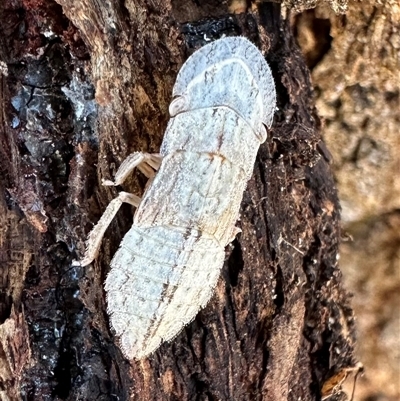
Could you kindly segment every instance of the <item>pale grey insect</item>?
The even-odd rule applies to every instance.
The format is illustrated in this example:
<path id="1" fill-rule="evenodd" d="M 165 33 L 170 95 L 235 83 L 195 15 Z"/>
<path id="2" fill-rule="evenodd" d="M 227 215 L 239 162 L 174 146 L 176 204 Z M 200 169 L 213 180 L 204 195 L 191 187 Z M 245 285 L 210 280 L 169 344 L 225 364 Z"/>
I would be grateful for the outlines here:
<path id="1" fill-rule="evenodd" d="M 251 175 L 259 145 L 266 140 L 266 127 L 271 126 L 276 103 L 274 80 L 265 59 L 256 47 L 245 38 L 231 37 L 218 40 L 196 51 L 180 69 L 173 91 L 174 99 L 170 106 L 170 119 L 159 154 L 134 153 L 125 160 L 116 174 L 115 182 L 105 181 L 105 185 L 119 185 L 135 166 L 152 179 L 142 198 L 123 192 L 109 205 L 99 222 L 89 235 L 86 254 L 81 264 L 86 266 L 96 257 L 105 230 L 123 202 L 129 202 L 137 207 L 132 227 L 125 236 L 111 263 L 111 269 L 105 283 L 111 324 L 119 338 L 122 351 L 129 358 L 141 359 L 156 350 L 162 342 L 173 339 L 208 302 L 216 285 L 225 256 L 224 249 L 234 238 L 239 229 L 235 227 L 244 190 Z"/>

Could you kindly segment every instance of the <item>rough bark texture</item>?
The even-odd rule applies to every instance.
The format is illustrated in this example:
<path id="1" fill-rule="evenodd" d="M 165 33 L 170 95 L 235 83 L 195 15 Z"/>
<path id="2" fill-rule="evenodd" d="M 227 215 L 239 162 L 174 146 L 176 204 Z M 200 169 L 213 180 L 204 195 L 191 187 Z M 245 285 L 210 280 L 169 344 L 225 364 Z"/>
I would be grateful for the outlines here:
<path id="1" fill-rule="evenodd" d="M 63 0 L 8 0 L 0 4 L 2 77 L 1 82 L 0 148 L 2 297 L 0 324 L 0 393 L 3 400 L 129 400 L 319 400 L 347 368 L 353 366 L 353 319 L 338 267 L 339 203 L 329 163 L 329 153 L 321 140 L 320 123 L 313 104 L 310 75 L 292 34 L 289 21 L 281 18 L 279 5 L 263 2 L 242 14 L 232 14 L 227 1 L 200 2 L 136 0 L 123 3 Z M 276 81 L 279 110 L 267 141 L 260 150 L 253 175 L 244 197 L 239 225 L 243 232 L 228 250 L 221 278 L 211 302 L 174 341 L 162 345 L 154 355 L 140 362 L 125 361 L 108 327 L 103 285 L 110 259 L 131 222 L 132 210 L 124 208 L 105 236 L 100 257 L 88 268 L 71 267 L 71 261 L 83 254 L 85 236 L 117 191 L 99 185 L 101 178 L 110 178 L 125 156 L 135 150 L 158 151 L 167 120 L 171 89 L 180 65 L 196 47 L 222 35 L 245 35 L 265 52 Z M 138 172 L 123 189 L 140 194 L 146 180 Z M 346 398 L 334 387 L 332 401 Z"/>

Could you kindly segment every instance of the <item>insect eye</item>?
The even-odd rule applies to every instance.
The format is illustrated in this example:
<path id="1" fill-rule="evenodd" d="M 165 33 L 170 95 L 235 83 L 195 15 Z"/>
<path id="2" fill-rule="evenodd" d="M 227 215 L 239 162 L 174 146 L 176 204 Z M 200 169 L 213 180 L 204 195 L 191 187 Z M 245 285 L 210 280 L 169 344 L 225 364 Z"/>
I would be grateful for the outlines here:
<path id="1" fill-rule="evenodd" d="M 267 138 L 267 130 L 264 124 L 261 124 L 258 132 L 257 137 L 259 139 L 260 143 L 264 143 Z"/>
<path id="2" fill-rule="evenodd" d="M 180 96 L 178 97 L 172 101 L 169 107 L 169 113 L 171 117 L 173 117 L 177 115 L 178 113 L 183 111 L 185 107 L 186 101 L 185 97 L 184 96 Z"/>

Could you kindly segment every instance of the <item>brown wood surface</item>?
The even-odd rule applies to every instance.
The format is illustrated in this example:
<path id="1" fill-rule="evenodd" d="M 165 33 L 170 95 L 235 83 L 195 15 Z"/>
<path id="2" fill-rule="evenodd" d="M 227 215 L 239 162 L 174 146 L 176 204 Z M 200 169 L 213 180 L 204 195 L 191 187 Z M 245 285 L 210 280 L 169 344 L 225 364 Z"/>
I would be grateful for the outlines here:
<path id="1" fill-rule="evenodd" d="M 227 1 L 201 2 L 138 0 L 96 2 L 92 0 L 4 0 L 0 5 L 0 60 L 4 62 L 0 83 L 0 258 L 1 264 L 0 313 L 0 400 L 320 400 L 323 385 L 353 364 L 354 321 L 338 266 L 338 246 L 340 235 L 338 197 L 329 163 L 329 153 L 321 140 L 321 124 L 314 107 L 309 72 L 295 42 L 288 20 L 282 19 L 279 4 L 263 2 L 240 14 L 232 14 Z M 132 209 L 124 206 L 105 236 L 100 257 L 87 268 L 71 267 L 71 261 L 83 255 L 85 237 L 117 190 L 100 186 L 100 178 L 110 178 L 126 155 L 135 150 L 157 152 L 168 120 L 168 106 L 177 71 L 188 56 L 208 40 L 226 35 L 245 35 L 265 53 L 277 84 L 278 108 L 267 142 L 262 146 L 241 207 L 240 234 L 226 253 L 227 257 L 215 294 L 208 306 L 172 342 L 163 344 L 151 357 L 140 362 L 124 360 L 108 324 L 103 286 L 112 256 L 132 220 Z M 123 189 L 140 195 L 146 179 L 137 172 Z M 340 392 L 330 399 L 345 399 Z"/>

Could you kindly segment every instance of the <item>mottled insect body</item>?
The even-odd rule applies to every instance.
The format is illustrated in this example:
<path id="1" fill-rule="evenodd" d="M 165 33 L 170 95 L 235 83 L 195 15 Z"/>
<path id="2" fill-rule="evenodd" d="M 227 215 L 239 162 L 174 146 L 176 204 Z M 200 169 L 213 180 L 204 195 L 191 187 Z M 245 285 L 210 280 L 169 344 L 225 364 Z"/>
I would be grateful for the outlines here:
<path id="1" fill-rule="evenodd" d="M 138 205 L 132 227 L 123 240 L 111 263 L 111 269 L 105 283 L 111 324 L 120 339 L 121 349 L 128 358 L 143 358 L 158 348 L 162 342 L 174 338 L 208 302 L 216 285 L 225 256 L 224 249 L 234 238 L 237 231 L 235 227 L 244 190 L 251 175 L 259 145 L 266 140 L 266 127 L 271 125 L 276 104 L 274 83 L 269 67 L 259 50 L 245 38 L 231 37 L 218 40 L 201 48 L 188 59 L 179 72 L 173 91 L 174 99 L 170 106 L 171 118 L 167 127 L 159 155 L 134 154 L 126 163 L 129 167 L 120 167 L 118 184 L 134 165 L 150 176 L 148 165 L 158 170 L 140 201 L 129 194 L 120 195 L 117 206 L 110 207 L 89 236 L 87 253 L 82 264 L 88 264 L 96 254 L 102 234 L 123 200 Z"/>

